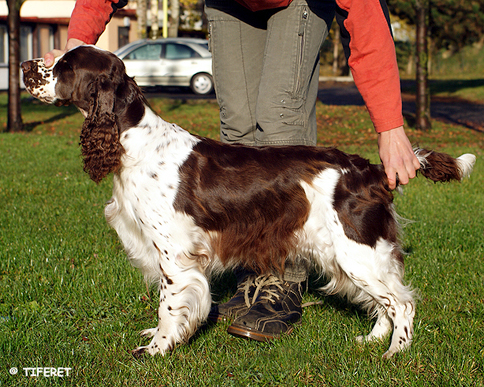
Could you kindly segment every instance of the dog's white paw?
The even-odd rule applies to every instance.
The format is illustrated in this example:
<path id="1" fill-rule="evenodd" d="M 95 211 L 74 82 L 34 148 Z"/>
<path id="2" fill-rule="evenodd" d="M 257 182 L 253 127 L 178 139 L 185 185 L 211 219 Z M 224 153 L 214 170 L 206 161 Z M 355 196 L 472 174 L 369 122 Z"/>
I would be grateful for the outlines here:
<path id="1" fill-rule="evenodd" d="M 142 356 L 147 353 L 153 356 L 159 353 L 164 356 L 164 351 L 160 350 L 159 346 L 151 344 L 147 346 L 141 346 L 131 351 L 132 355 L 137 358 L 141 357 Z"/>
<path id="2" fill-rule="evenodd" d="M 359 344 L 363 344 L 367 341 L 366 336 L 360 335 L 355 338 L 355 339 Z"/>
<path id="3" fill-rule="evenodd" d="M 144 337 L 150 337 L 148 338 L 154 337 L 158 330 L 158 328 L 148 328 L 150 329 L 145 329 L 140 332 L 140 335 Z"/>
<path id="4" fill-rule="evenodd" d="M 144 354 L 147 350 L 148 347 L 146 346 L 141 346 L 131 351 L 131 353 L 135 358 L 139 358 L 144 355 Z"/>

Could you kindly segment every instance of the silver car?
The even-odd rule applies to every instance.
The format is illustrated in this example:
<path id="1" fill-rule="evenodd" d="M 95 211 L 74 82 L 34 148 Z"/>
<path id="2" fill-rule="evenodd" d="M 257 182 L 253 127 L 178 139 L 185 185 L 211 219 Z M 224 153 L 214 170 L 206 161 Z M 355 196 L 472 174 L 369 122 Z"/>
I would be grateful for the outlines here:
<path id="1" fill-rule="evenodd" d="M 213 90 L 212 65 L 211 54 L 208 49 L 208 41 L 203 39 L 187 38 L 167 38 L 155 40 L 147 39 L 135 41 L 120 48 L 114 52 L 124 63 L 129 76 L 134 77 L 139 86 L 189 86 L 194 93 L 201 95 L 210 94 Z"/>

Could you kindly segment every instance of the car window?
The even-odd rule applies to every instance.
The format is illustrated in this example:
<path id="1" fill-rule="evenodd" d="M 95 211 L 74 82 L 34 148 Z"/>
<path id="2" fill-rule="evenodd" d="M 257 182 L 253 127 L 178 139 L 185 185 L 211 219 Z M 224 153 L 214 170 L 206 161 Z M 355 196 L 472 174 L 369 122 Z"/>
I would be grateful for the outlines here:
<path id="1" fill-rule="evenodd" d="M 160 44 L 147 44 L 134 50 L 125 57 L 125 59 L 138 60 L 156 60 L 160 59 L 161 55 L 162 47 Z"/>
<path id="2" fill-rule="evenodd" d="M 172 60 L 183 59 L 187 59 L 197 57 L 201 57 L 196 51 L 189 47 L 181 44 L 167 43 L 165 47 L 165 58 Z"/>

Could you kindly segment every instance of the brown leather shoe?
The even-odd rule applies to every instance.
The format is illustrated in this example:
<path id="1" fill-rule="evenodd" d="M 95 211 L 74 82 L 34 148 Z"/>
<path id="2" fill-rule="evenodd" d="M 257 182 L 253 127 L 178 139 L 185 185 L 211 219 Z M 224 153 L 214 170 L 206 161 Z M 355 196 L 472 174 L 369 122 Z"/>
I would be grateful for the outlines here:
<path id="1" fill-rule="evenodd" d="M 257 279 L 256 275 L 248 275 L 243 281 L 238 284 L 236 292 L 232 298 L 228 302 L 213 306 L 209 314 L 208 319 L 215 323 L 219 322 L 232 320 L 242 315 L 247 313 L 251 305 L 250 301 L 253 297 L 256 287 L 255 280 Z"/>
<path id="2" fill-rule="evenodd" d="M 273 339 L 277 339 L 283 334 L 287 334 L 291 333 L 293 329 L 293 325 L 299 321 L 302 315 L 302 309 L 301 305 L 302 297 L 302 287 L 301 283 L 283 281 L 272 275 L 271 276 L 259 277 L 255 281 L 256 285 L 253 296 L 252 304 L 246 313 L 234 319 L 233 323 L 229 327 L 227 332 L 235 336 L 261 341 L 268 341 Z"/>

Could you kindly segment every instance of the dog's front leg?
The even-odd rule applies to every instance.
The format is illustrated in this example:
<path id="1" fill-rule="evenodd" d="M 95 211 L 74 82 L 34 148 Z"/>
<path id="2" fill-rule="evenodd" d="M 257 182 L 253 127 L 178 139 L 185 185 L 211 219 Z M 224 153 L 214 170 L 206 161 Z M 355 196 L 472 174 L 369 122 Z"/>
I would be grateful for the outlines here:
<path id="1" fill-rule="evenodd" d="M 194 264 L 190 267 L 179 267 L 180 262 L 178 259 L 171 271 L 161 269 L 163 274 L 160 283 L 160 299 L 158 313 L 158 327 L 141 331 L 141 335 L 153 337 L 149 345 L 139 347 L 132 352 L 136 357 L 147 351 L 152 355 L 159 353 L 163 355 L 174 348 L 176 344 L 186 342 L 194 333 L 198 327 L 208 316 L 211 304 L 211 295 L 207 278 L 199 269 L 198 265 Z"/>

